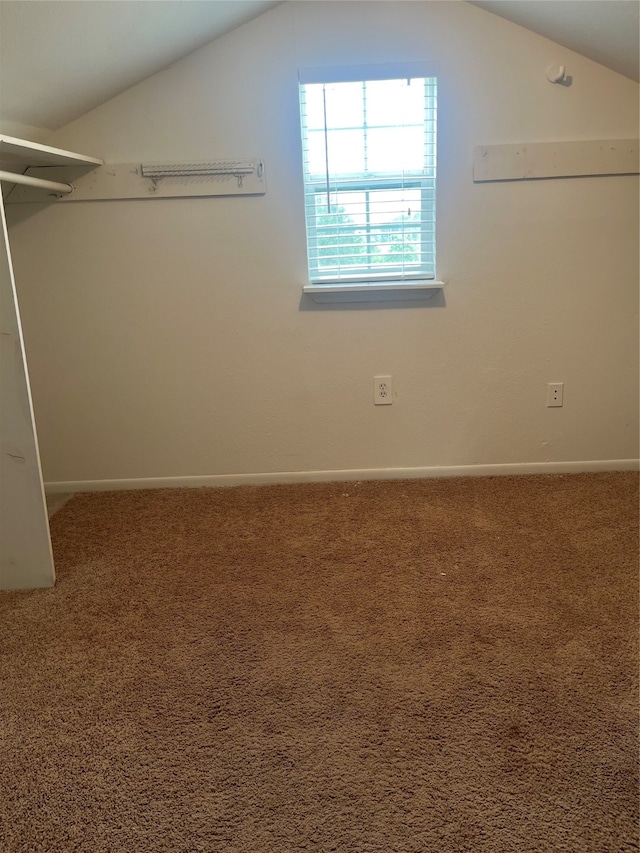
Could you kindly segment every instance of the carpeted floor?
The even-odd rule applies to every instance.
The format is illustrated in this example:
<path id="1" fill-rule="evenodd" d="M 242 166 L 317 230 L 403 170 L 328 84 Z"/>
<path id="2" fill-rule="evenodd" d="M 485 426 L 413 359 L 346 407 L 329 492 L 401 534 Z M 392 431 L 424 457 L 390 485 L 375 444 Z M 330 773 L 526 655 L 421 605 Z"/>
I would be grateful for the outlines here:
<path id="1" fill-rule="evenodd" d="M 637 850 L 638 477 L 628 473 L 176 490 L 77 495 L 51 519 L 58 580 L 54 590 L 0 594 L 0 849 L 5 853 L 52 851 L 92 853 L 329 853 L 538 853 L 610 853 Z"/>

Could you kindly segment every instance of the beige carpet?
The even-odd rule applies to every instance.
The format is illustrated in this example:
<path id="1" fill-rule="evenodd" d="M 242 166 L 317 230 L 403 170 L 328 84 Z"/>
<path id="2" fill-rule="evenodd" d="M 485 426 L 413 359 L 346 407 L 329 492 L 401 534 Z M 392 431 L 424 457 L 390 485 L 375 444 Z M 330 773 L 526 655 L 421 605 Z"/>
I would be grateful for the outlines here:
<path id="1" fill-rule="evenodd" d="M 459 853 L 610 852 L 638 850 L 637 728 L 638 496 L 634 473 L 134 492 L 77 495 L 51 519 L 59 582 L 54 590 L 0 594 L 0 848 L 3 852 L 230 853 Z"/>

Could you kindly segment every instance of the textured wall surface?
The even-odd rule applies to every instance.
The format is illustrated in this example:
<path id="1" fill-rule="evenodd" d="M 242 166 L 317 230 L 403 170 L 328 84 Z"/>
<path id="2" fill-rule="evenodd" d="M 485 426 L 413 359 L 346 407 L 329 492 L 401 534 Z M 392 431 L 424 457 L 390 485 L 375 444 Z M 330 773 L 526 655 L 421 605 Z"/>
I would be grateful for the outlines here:
<path id="1" fill-rule="evenodd" d="M 474 145 L 632 137 L 638 133 L 638 84 L 513 24 L 464 3 L 304 3 L 285 3 L 128 91 L 58 132 L 49 142 L 118 163 L 260 155 L 265 159 L 268 191 L 265 197 L 125 201 L 13 207 L 11 233 L 46 481 L 68 481 L 317 470 L 409 468 L 638 458 L 638 182 L 632 177 L 583 178 L 475 185 L 471 180 Z M 438 276 L 449 282 L 444 297 L 423 305 L 318 306 L 302 296 L 306 265 L 297 93 L 297 67 L 429 59 L 439 65 Z M 397 398 L 391 407 L 373 407 L 372 376 L 391 373 Z M 546 384 L 565 382 L 565 407 L 546 409 Z M 571 86 L 551 85 L 544 71 L 552 62 L 566 64 Z"/>

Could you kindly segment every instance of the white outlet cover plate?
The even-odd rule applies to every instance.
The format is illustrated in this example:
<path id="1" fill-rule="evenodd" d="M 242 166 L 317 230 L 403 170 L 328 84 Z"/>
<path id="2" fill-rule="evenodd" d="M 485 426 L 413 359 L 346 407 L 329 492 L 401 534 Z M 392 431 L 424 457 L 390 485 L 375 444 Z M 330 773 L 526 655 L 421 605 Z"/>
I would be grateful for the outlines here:
<path id="1" fill-rule="evenodd" d="M 392 376 L 374 376 L 374 405 L 391 405 L 393 402 L 393 397 Z"/>
<path id="2" fill-rule="evenodd" d="M 563 395 L 564 383 L 548 383 L 547 403 L 547 407 L 563 407 Z"/>

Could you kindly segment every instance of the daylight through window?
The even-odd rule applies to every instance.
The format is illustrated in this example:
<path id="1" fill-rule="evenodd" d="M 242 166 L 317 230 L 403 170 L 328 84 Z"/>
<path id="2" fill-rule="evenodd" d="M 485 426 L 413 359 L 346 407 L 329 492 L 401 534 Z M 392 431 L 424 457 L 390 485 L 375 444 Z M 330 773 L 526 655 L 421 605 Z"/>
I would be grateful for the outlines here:
<path id="1" fill-rule="evenodd" d="M 420 280 L 435 279 L 436 112 L 437 80 L 421 64 L 388 68 L 315 69 L 300 73 L 300 95 L 309 276 L 311 284 Z"/>

